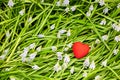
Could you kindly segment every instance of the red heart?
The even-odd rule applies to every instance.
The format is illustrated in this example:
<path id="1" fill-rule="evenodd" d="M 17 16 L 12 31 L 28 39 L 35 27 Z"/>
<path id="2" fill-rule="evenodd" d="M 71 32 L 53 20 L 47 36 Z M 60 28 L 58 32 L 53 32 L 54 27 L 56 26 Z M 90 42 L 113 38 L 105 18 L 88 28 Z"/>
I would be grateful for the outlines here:
<path id="1" fill-rule="evenodd" d="M 90 49 L 89 45 L 79 42 L 75 42 L 72 47 L 74 55 L 76 58 L 81 58 L 87 55 Z"/>

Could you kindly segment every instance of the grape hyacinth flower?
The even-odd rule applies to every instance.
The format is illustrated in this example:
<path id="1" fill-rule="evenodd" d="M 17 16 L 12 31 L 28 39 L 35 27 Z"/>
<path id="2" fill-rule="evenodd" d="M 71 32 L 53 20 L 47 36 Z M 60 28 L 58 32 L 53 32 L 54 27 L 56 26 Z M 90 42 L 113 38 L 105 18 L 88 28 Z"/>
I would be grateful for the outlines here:
<path id="1" fill-rule="evenodd" d="M 107 59 L 100 64 L 105 67 L 107 66 L 107 65 Z"/>
<path id="2" fill-rule="evenodd" d="M 64 59 L 64 63 L 68 63 L 67 64 L 70 62 L 70 58 L 69 55 L 65 54 Z"/>
<path id="3" fill-rule="evenodd" d="M 11 0 L 9 0 L 8 3 L 8 5 L 10 8 L 14 6 L 14 2 Z"/>
<path id="4" fill-rule="evenodd" d="M 70 68 L 70 73 L 73 74 L 74 72 L 74 66 L 72 66 L 71 70 Z"/>
<path id="5" fill-rule="evenodd" d="M 95 68 L 95 64 L 93 60 L 89 67 L 90 69 L 94 70 Z"/>
<path id="6" fill-rule="evenodd" d="M 108 13 L 108 8 L 106 7 L 107 8 L 103 9 L 103 13 L 106 14 Z"/>
<path id="7" fill-rule="evenodd" d="M 51 48 L 53 52 L 57 51 L 57 47 L 56 46 L 52 46 Z"/>
<path id="8" fill-rule="evenodd" d="M 35 70 L 39 70 L 41 68 L 37 65 L 35 65 L 31 67 L 33 68 L 31 69 Z"/>
<path id="9" fill-rule="evenodd" d="M 22 16 L 25 14 L 25 9 L 23 9 L 18 13 Z"/>
<path id="10" fill-rule="evenodd" d="M 113 52 L 114 56 L 115 54 L 116 56 L 119 51 L 119 49 L 114 49 Z"/>
<path id="11" fill-rule="evenodd" d="M 59 63 L 60 62 L 57 62 L 54 67 L 54 71 L 58 72 L 58 71 L 62 70 L 62 68 Z"/>
<path id="12" fill-rule="evenodd" d="M 87 68 L 87 66 L 88 68 L 90 64 L 89 60 L 89 57 L 87 57 L 84 62 L 83 65 L 83 67 Z"/>

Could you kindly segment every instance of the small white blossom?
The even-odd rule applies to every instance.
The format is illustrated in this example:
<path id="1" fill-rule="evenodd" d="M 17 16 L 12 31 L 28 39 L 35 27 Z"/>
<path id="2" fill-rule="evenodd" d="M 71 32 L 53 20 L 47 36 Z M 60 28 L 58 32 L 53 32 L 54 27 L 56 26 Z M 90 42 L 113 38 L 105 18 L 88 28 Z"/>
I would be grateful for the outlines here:
<path id="1" fill-rule="evenodd" d="M 93 11 L 94 7 L 93 5 L 90 5 L 89 10 L 92 11 Z"/>
<path id="2" fill-rule="evenodd" d="M 83 77 L 87 77 L 88 73 L 86 71 L 83 73 Z"/>
<path id="3" fill-rule="evenodd" d="M 65 6 L 69 5 L 70 0 L 69 2 L 69 0 L 64 0 L 62 5 Z"/>
<path id="4" fill-rule="evenodd" d="M 22 16 L 23 16 L 25 12 L 25 9 L 23 9 L 18 13 Z"/>
<path id="5" fill-rule="evenodd" d="M 57 62 L 54 67 L 54 71 L 58 72 L 58 71 L 62 70 L 62 68 L 59 63 L 60 62 Z"/>
<path id="6" fill-rule="evenodd" d="M 6 33 L 6 37 L 10 37 L 10 34 L 8 30 Z"/>
<path id="7" fill-rule="evenodd" d="M 100 40 L 98 39 L 96 39 L 95 43 L 98 44 L 100 43 Z"/>
<path id="8" fill-rule="evenodd" d="M 4 60 L 6 56 L 5 54 L 4 54 L 0 56 L 0 60 Z"/>
<path id="9" fill-rule="evenodd" d="M 61 4 L 59 0 L 57 3 L 56 1 L 56 6 L 60 6 Z"/>
<path id="10" fill-rule="evenodd" d="M 44 0 L 41 0 L 41 3 L 44 3 Z"/>
<path id="11" fill-rule="evenodd" d="M 65 8 L 65 12 L 67 13 L 71 10 L 68 8 L 69 7 Z"/>
<path id="12" fill-rule="evenodd" d="M 105 5 L 105 4 L 104 0 L 99 0 L 99 5 L 101 6 Z"/>
<path id="13" fill-rule="evenodd" d="M 32 65 L 32 69 L 37 70 L 41 69 L 40 68 L 38 65 L 34 65 L 33 67 Z"/>
<path id="14" fill-rule="evenodd" d="M 41 46 L 39 47 L 37 47 L 36 51 L 39 52 L 41 51 Z"/>
<path id="15" fill-rule="evenodd" d="M 92 62 L 89 67 L 89 68 L 94 70 L 95 68 L 95 64 L 93 60 Z"/>
<path id="16" fill-rule="evenodd" d="M 89 57 L 87 57 L 84 62 L 83 65 L 85 68 L 89 67 L 90 64 Z"/>
<path id="17" fill-rule="evenodd" d="M 103 35 L 102 38 L 103 42 L 105 40 L 108 40 L 108 35 Z"/>
<path id="18" fill-rule="evenodd" d="M 95 80 L 101 80 L 101 78 L 98 74 L 95 78 Z"/>
<path id="19" fill-rule="evenodd" d="M 72 6 L 71 9 L 71 11 L 75 11 L 76 10 L 76 6 Z"/>
<path id="20" fill-rule="evenodd" d="M 20 56 L 22 59 L 26 57 L 27 55 L 27 53 L 23 52 Z"/>
<path id="21" fill-rule="evenodd" d="M 74 66 L 72 66 L 71 70 L 70 68 L 70 73 L 73 74 L 74 72 Z"/>
<path id="22" fill-rule="evenodd" d="M 29 51 L 29 47 L 25 47 L 23 51 L 24 53 L 28 53 Z"/>
<path id="23" fill-rule="evenodd" d="M 73 44 L 72 43 L 68 43 L 70 44 L 67 44 L 67 47 L 71 48 Z"/>
<path id="24" fill-rule="evenodd" d="M 68 64 L 67 63 L 63 63 L 62 67 L 65 69 L 67 68 Z"/>
<path id="25" fill-rule="evenodd" d="M 60 35 L 61 34 L 63 34 L 67 31 L 63 29 L 64 30 L 59 30 Z"/>
<path id="26" fill-rule="evenodd" d="M 33 43 L 29 45 L 29 49 L 31 49 L 35 48 L 36 44 L 35 46 L 35 43 Z"/>
<path id="27" fill-rule="evenodd" d="M 107 65 L 107 59 L 100 64 L 105 67 L 107 66 Z"/>
<path id="28" fill-rule="evenodd" d="M 55 27 L 55 24 L 54 24 L 50 26 L 50 28 L 52 31 Z"/>
<path id="29" fill-rule="evenodd" d="M 67 36 L 70 36 L 71 35 L 70 28 L 67 32 Z"/>
<path id="30" fill-rule="evenodd" d="M 106 7 L 107 8 L 103 9 L 103 12 L 104 14 L 108 13 L 108 8 Z"/>
<path id="31" fill-rule="evenodd" d="M 120 3 L 118 3 L 117 8 L 120 8 Z"/>
<path id="32" fill-rule="evenodd" d="M 120 23 L 119 25 L 115 23 L 113 23 L 112 26 L 113 29 L 117 31 L 120 31 Z"/>
<path id="33" fill-rule="evenodd" d="M 91 13 L 91 11 L 88 11 L 86 14 L 87 17 L 90 17 Z"/>
<path id="34" fill-rule="evenodd" d="M 53 52 L 57 50 L 57 47 L 56 46 L 52 46 L 51 48 Z"/>
<path id="35" fill-rule="evenodd" d="M 40 38 L 44 38 L 46 36 L 42 34 L 38 34 L 39 39 Z"/>
<path id="36" fill-rule="evenodd" d="M 120 41 L 120 35 L 116 36 L 114 40 L 117 42 Z"/>
<path id="37" fill-rule="evenodd" d="M 31 22 L 32 21 L 32 17 L 30 16 L 28 20 L 28 22 Z"/>
<path id="38" fill-rule="evenodd" d="M 106 20 L 104 18 L 100 23 L 100 25 L 106 25 Z"/>
<path id="39" fill-rule="evenodd" d="M 115 54 L 116 56 L 119 51 L 119 49 L 114 49 L 113 52 L 114 56 Z"/>
<path id="40" fill-rule="evenodd" d="M 58 32 L 57 34 L 57 38 L 61 38 L 61 34 Z"/>
<path id="41" fill-rule="evenodd" d="M 11 0 L 9 0 L 8 3 L 8 5 L 10 8 L 14 6 L 14 2 Z"/>
<path id="42" fill-rule="evenodd" d="M 70 62 L 70 58 L 69 55 L 65 54 L 64 61 L 64 63 L 69 63 Z"/>
<path id="43" fill-rule="evenodd" d="M 62 52 L 58 52 L 56 53 L 58 58 L 56 59 L 61 60 L 62 60 L 63 57 L 62 56 L 63 53 Z"/>
<path id="44" fill-rule="evenodd" d="M 32 61 L 33 61 L 35 57 L 37 54 L 37 52 L 35 52 L 29 55 L 29 60 Z"/>
<path id="45" fill-rule="evenodd" d="M 65 49 L 64 47 L 64 51 L 68 51 L 69 48 L 67 46 Z"/>
<path id="46" fill-rule="evenodd" d="M 16 80 L 14 76 L 10 76 L 10 80 Z"/>

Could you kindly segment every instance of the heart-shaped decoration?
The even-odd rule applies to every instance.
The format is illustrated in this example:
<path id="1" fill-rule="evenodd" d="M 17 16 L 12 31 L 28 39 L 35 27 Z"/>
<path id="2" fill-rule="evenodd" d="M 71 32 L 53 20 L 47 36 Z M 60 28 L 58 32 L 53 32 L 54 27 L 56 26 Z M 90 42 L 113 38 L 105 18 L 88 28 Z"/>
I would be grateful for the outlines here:
<path id="1" fill-rule="evenodd" d="M 72 47 L 73 52 L 75 57 L 78 58 L 82 58 L 87 55 L 90 49 L 89 45 L 79 42 L 75 42 Z"/>

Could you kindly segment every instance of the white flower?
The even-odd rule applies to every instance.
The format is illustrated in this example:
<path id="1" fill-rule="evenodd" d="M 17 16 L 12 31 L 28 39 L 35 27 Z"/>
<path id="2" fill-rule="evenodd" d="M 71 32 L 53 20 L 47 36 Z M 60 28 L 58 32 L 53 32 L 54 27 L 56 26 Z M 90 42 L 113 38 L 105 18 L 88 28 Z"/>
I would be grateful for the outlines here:
<path id="1" fill-rule="evenodd" d="M 55 27 L 55 24 L 54 24 L 50 26 L 50 28 L 52 31 Z"/>
<path id="2" fill-rule="evenodd" d="M 10 8 L 14 6 L 14 2 L 11 0 L 9 0 L 8 3 L 8 5 Z"/>
<path id="3" fill-rule="evenodd" d="M 16 80 L 14 76 L 10 76 L 10 80 Z"/>
<path id="4" fill-rule="evenodd" d="M 25 9 L 23 9 L 18 13 L 22 16 L 23 16 L 25 12 Z"/>
<path id="5" fill-rule="evenodd" d="M 105 67 L 107 66 L 107 65 L 107 59 L 100 64 Z"/>
<path id="6" fill-rule="evenodd" d="M 10 37 L 10 34 L 8 30 L 6 33 L 6 37 Z"/>
<path id="7" fill-rule="evenodd" d="M 28 53 L 29 51 L 29 47 L 25 47 L 23 51 L 24 53 Z"/>
<path id="8" fill-rule="evenodd" d="M 61 38 L 61 34 L 58 32 L 57 34 L 57 38 Z"/>
<path id="9" fill-rule="evenodd" d="M 87 72 L 86 71 L 83 73 L 83 77 L 87 77 Z"/>
<path id="10" fill-rule="evenodd" d="M 41 0 L 41 3 L 44 3 L 44 0 Z"/>
<path id="11" fill-rule="evenodd" d="M 28 20 L 28 22 L 31 22 L 32 21 L 32 17 L 30 16 Z"/>
<path id="12" fill-rule="evenodd" d="M 39 70 L 41 68 L 37 65 L 35 65 L 31 67 L 35 70 Z"/>
<path id="13" fill-rule="evenodd" d="M 67 13 L 71 10 L 68 8 L 69 7 L 65 8 L 65 12 Z"/>
<path id="14" fill-rule="evenodd" d="M 72 6 L 71 9 L 71 11 L 75 11 L 76 10 L 76 6 Z"/>
<path id="15" fill-rule="evenodd" d="M 63 34 L 67 31 L 63 29 L 64 30 L 59 30 L 60 35 L 61 34 Z"/>
<path id="16" fill-rule="evenodd" d="M 104 18 L 100 23 L 100 25 L 106 25 L 106 20 Z"/>
<path id="17" fill-rule="evenodd" d="M 69 5 L 70 0 L 69 2 L 69 0 L 64 0 L 63 2 L 63 6 L 65 6 Z"/>
<path id="18" fill-rule="evenodd" d="M 89 57 L 87 57 L 84 62 L 83 65 L 85 68 L 89 67 L 90 64 Z"/>
<path id="19" fill-rule="evenodd" d="M 62 68 L 59 64 L 59 62 L 57 62 L 54 67 L 54 71 L 58 72 L 58 71 L 62 70 Z"/>
<path id="20" fill-rule="evenodd" d="M 36 44 L 35 46 L 35 43 L 33 43 L 29 45 L 29 49 L 31 49 L 35 48 Z"/>
<path id="21" fill-rule="evenodd" d="M 40 38 L 44 38 L 45 36 L 42 34 L 38 34 L 39 39 Z"/>
<path id="22" fill-rule="evenodd" d="M 64 51 L 68 51 L 69 48 L 67 46 L 65 49 L 64 47 Z"/>
<path id="23" fill-rule="evenodd" d="M 89 68 L 94 70 L 95 68 L 95 64 L 93 60 L 92 62 L 89 67 Z"/>
<path id="24" fill-rule="evenodd" d="M 90 4 L 89 11 L 93 11 L 94 8 L 92 4 L 91 6 Z"/>
<path id="25" fill-rule="evenodd" d="M 62 67 L 65 69 L 67 68 L 68 64 L 67 63 L 63 63 Z"/>
<path id="26" fill-rule="evenodd" d="M 87 17 L 90 17 L 91 13 L 91 11 L 88 11 L 86 14 Z"/>
<path id="27" fill-rule="evenodd" d="M 113 52 L 114 56 L 115 54 L 116 56 L 119 51 L 119 49 L 114 49 Z"/>
<path id="28" fill-rule="evenodd" d="M 29 60 L 32 61 L 33 61 L 35 57 L 37 54 L 37 52 L 35 52 L 29 55 Z"/>
<path id="29" fill-rule="evenodd" d="M 41 46 L 37 48 L 36 51 L 39 52 L 41 51 Z"/>
<path id="30" fill-rule="evenodd" d="M 120 35 L 116 36 L 114 40 L 117 42 L 120 41 Z"/>
<path id="31" fill-rule="evenodd" d="M 112 26 L 113 29 L 117 31 L 120 31 L 120 25 L 118 25 L 115 23 L 113 23 Z"/>
<path id="32" fill-rule="evenodd" d="M 102 38 L 103 42 L 105 40 L 108 40 L 108 35 L 103 35 Z"/>
<path id="33" fill-rule="evenodd" d="M 104 0 L 99 0 L 99 5 L 101 6 L 105 5 L 105 4 Z"/>
<path id="34" fill-rule="evenodd" d="M 120 8 L 120 3 L 118 3 L 117 8 Z"/>
<path id="35" fill-rule="evenodd" d="M 56 1 L 56 6 L 60 6 L 61 4 L 59 0 L 57 3 Z"/>
<path id="36" fill-rule="evenodd" d="M 64 53 L 60 52 L 55 53 L 57 54 L 58 60 L 62 60 L 63 56 L 62 58 L 62 54 Z"/>
<path id="37" fill-rule="evenodd" d="M 26 54 L 28 53 L 24 52 L 19 56 L 23 59 L 28 55 Z"/>
<path id="38" fill-rule="evenodd" d="M 104 14 L 108 13 L 108 8 L 106 7 L 107 8 L 103 9 L 103 12 Z"/>
<path id="39" fill-rule="evenodd" d="M 100 40 L 98 39 L 96 39 L 95 43 L 98 44 L 100 43 Z"/>
<path id="40" fill-rule="evenodd" d="M 72 66 L 71 70 L 70 68 L 70 73 L 73 74 L 74 72 L 74 66 Z"/>
<path id="41" fill-rule="evenodd" d="M 5 54 L 4 54 L 0 56 L 0 60 L 4 60 L 6 56 Z"/>
<path id="42" fill-rule="evenodd" d="M 70 28 L 67 32 L 67 36 L 70 36 L 71 35 Z"/>
<path id="43" fill-rule="evenodd" d="M 57 50 L 57 47 L 56 46 L 52 46 L 51 48 L 53 52 Z"/>
<path id="44" fill-rule="evenodd" d="M 71 48 L 73 44 L 72 43 L 68 43 L 70 44 L 67 44 L 67 47 Z"/>
<path id="45" fill-rule="evenodd" d="M 95 80 L 101 80 L 101 78 L 98 74 L 95 78 Z"/>
<path id="46" fill-rule="evenodd" d="M 64 61 L 64 63 L 69 63 L 70 62 L 70 58 L 69 55 L 65 54 Z"/>

